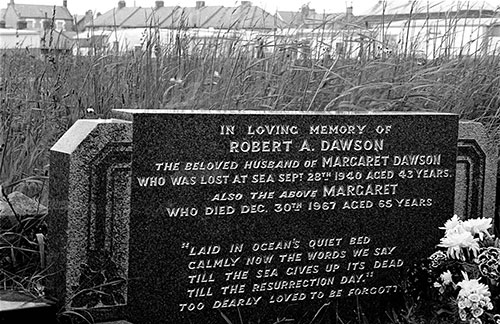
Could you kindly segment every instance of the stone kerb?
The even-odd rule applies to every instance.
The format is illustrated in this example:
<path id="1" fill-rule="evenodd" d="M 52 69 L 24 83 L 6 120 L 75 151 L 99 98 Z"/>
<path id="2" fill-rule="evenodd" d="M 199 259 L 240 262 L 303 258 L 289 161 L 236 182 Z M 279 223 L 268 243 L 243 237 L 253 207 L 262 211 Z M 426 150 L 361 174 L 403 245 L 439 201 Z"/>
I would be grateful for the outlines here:
<path id="1" fill-rule="evenodd" d="M 461 121 L 459 125 L 459 132 L 457 162 L 455 194 L 455 213 L 466 218 L 485 217 L 495 218 L 497 170 L 498 149 L 495 143 L 488 135 L 486 130 L 482 124 L 477 122 Z"/>
<path id="2" fill-rule="evenodd" d="M 132 132 L 132 124 L 122 120 L 79 120 L 69 129 L 51 149 L 50 162 L 48 232 L 48 262 L 52 274 L 49 278 L 49 293 L 67 308 L 102 308 L 93 315 L 95 319 L 99 318 L 99 313 L 105 313 L 104 318 L 115 317 L 111 314 L 120 310 L 117 306 L 126 304 L 126 285 L 124 281 L 127 275 L 128 255 L 128 234 L 130 187 L 130 171 Z M 93 287 L 100 287 L 93 291 Z"/>

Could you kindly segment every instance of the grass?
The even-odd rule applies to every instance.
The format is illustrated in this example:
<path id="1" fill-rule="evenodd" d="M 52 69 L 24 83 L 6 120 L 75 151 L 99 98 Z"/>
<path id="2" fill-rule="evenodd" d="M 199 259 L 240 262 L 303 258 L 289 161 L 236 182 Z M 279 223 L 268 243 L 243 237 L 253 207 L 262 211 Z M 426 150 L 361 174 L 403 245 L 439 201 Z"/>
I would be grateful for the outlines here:
<path id="1" fill-rule="evenodd" d="M 277 38 L 265 44 L 265 57 L 256 58 L 255 45 L 241 37 L 222 37 L 201 41 L 179 36 L 171 45 L 159 44 L 153 35 L 144 44 L 144 51 L 119 54 L 107 51 L 91 56 L 57 54 L 54 50 L 43 57 L 26 50 L 3 52 L 1 82 L 2 120 L 0 140 L 3 145 L 1 178 L 4 185 L 18 181 L 26 177 L 47 175 L 48 149 L 78 118 L 110 118 L 112 109 L 122 108 L 254 109 L 275 110 L 314 110 L 437 111 L 458 113 L 462 118 L 481 121 L 487 125 L 494 133 L 498 133 L 498 118 L 500 102 L 500 57 L 496 55 L 483 55 L 441 56 L 433 60 L 423 60 L 410 54 L 396 53 L 385 58 L 366 51 L 355 57 L 360 43 L 350 43 L 351 52 L 329 57 L 313 54 L 305 58 L 296 57 L 302 46 L 293 38 Z M 319 32 L 316 37 L 326 37 Z"/>
<path id="2" fill-rule="evenodd" d="M 60 55 L 54 54 L 41 58 L 32 55 L 28 52 L 5 53 L 2 75 L 2 128 L 0 140 L 3 144 L 1 177 L 5 185 L 30 176 L 46 176 L 48 161 L 48 149 L 78 118 L 110 118 L 112 109 L 122 108 L 256 109 L 275 110 L 314 110 L 437 111 L 458 113 L 462 118 L 481 121 L 497 134 L 500 100 L 500 56 L 444 58 L 426 62 L 422 64 L 410 57 L 395 56 L 384 59 L 370 59 L 358 60 L 347 57 L 326 60 L 322 59 L 284 60 L 280 51 L 260 59 L 253 58 L 243 49 L 226 57 L 195 53 L 181 57 L 165 51 L 159 58 L 153 59 L 146 52 L 138 56 L 105 54 L 91 57 Z"/>
<path id="3" fill-rule="evenodd" d="M 355 26 L 350 30 L 330 30 L 326 23 L 315 30 L 312 43 L 322 45 L 333 39 L 359 39 L 359 32 L 363 33 L 362 41 L 344 43 L 344 52 L 328 55 L 320 49 L 304 56 L 304 41 L 294 36 L 272 37 L 262 45 L 235 31 L 221 31 L 210 38 L 198 40 L 189 37 L 182 28 L 170 32 L 171 42 L 165 44 L 158 41 L 159 30 L 151 27 L 140 51 L 124 51 L 102 50 L 93 55 L 71 55 L 49 50 L 43 55 L 31 49 L 4 50 L 1 54 L 0 97 L 1 105 L 0 138 L 1 152 L 0 175 L 2 190 L 6 194 L 14 190 L 20 190 L 46 204 L 46 185 L 50 148 L 65 131 L 79 118 L 109 118 L 113 116 L 112 110 L 122 108 L 160 108 L 264 110 L 381 111 L 435 111 L 458 113 L 461 118 L 482 122 L 496 139 L 500 139 L 500 56 L 494 52 L 487 56 L 481 47 L 472 48 L 462 41 L 460 48 L 467 49 L 455 54 L 449 36 L 432 46 L 433 59 L 422 59 L 417 45 L 407 29 L 403 47 L 394 47 L 391 54 L 375 50 L 389 46 L 387 30 L 382 29 L 381 40 Z M 4 230 L 0 233 L 0 260 L 2 267 L 0 282 L 3 288 L 19 289 L 43 296 L 43 279 L 47 274 L 43 260 L 43 218 L 30 225 Z M 456 32 L 458 17 L 449 17 L 450 25 L 446 35 Z M 407 313 L 409 319 L 413 304 Z"/>

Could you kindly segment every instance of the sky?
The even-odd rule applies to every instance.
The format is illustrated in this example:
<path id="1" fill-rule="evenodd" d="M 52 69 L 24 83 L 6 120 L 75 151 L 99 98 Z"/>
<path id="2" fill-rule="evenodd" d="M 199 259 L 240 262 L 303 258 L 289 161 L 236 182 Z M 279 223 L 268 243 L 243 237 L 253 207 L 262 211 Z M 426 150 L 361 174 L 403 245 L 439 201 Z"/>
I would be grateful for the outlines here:
<path id="1" fill-rule="evenodd" d="M 354 14 L 356 14 L 356 5 L 361 10 L 361 6 L 374 6 L 378 0 L 252 0 L 252 4 L 260 7 L 274 14 L 277 8 L 284 10 L 297 11 L 304 4 L 309 3 L 310 8 L 316 9 L 316 12 L 344 12 L 347 6 L 352 5 L 354 9 Z M 118 0 L 68 0 L 68 7 L 71 14 L 83 14 L 88 10 L 103 13 L 117 6 Z M 14 0 L 14 3 L 25 4 L 62 5 L 63 0 Z M 240 1 L 232 0 L 205 0 L 206 5 L 221 5 L 229 7 L 240 5 Z M 127 6 L 134 6 L 149 7 L 154 7 L 155 0 L 126 0 Z M 178 5 L 186 7 L 195 5 L 196 0 L 164 0 L 165 6 Z M 0 0 L 0 8 L 6 8 L 10 0 Z"/>

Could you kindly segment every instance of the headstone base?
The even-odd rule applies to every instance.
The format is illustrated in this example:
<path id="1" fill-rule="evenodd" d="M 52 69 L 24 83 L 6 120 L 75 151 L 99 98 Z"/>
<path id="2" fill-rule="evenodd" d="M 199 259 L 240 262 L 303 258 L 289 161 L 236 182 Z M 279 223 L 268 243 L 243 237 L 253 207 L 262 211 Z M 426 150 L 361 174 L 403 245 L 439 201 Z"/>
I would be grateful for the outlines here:
<path id="1" fill-rule="evenodd" d="M 0 323 L 4 324 L 29 323 L 35 318 L 37 322 L 51 324 L 56 322 L 56 310 L 55 306 L 42 300 L 35 299 L 29 296 L 12 291 L 8 291 L 0 290 Z"/>

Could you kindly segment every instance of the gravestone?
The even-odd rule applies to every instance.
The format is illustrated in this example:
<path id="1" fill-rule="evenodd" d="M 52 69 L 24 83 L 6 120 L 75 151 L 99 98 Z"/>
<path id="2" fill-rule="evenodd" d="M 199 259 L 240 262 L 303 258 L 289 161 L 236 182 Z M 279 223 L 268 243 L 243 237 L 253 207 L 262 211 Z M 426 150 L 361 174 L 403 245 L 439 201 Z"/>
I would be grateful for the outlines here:
<path id="1" fill-rule="evenodd" d="M 406 266 L 432 253 L 442 234 L 438 228 L 453 214 L 458 125 L 458 116 L 450 114 L 347 114 L 288 112 L 263 113 L 251 112 L 157 111 L 139 110 L 133 112 L 133 143 L 127 319 L 135 323 L 226 323 L 230 322 L 265 323 L 283 319 L 310 322 L 320 311 L 333 322 L 337 312 L 348 319 L 356 313 L 353 305 L 363 306 L 368 317 L 385 316 L 384 303 L 396 303 L 400 292 L 399 279 Z"/>
<path id="2" fill-rule="evenodd" d="M 91 263 L 93 268 L 105 261 L 114 266 L 118 263 L 122 279 L 127 277 L 127 253 L 126 240 L 119 238 L 128 236 L 128 221 L 123 217 L 128 214 L 126 205 L 130 194 L 130 175 L 131 125 L 114 120 L 106 121 L 87 121 L 75 123 L 79 137 L 65 136 L 67 145 L 78 147 L 78 143 L 84 141 L 86 136 L 93 138 L 91 141 L 106 143 L 98 148 L 106 152 L 104 156 L 110 153 L 109 147 L 121 148 L 126 147 L 128 154 L 117 164 L 102 164 L 103 169 L 109 169 L 109 177 L 104 177 L 106 182 L 119 185 L 92 185 L 92 181 L 82 182 L 74 176 L 75 168 L 71 173 L 59 164 L 60 158 L 52 166 L 50 177 L 60 179 L 51 182 L 52 192 L 52 207 L 67 209 L 67 200 L 59 197 L 64 192 L 59 185 L 63 183 L 82 192 L 84 197 L 91 197 L 81 210 L 88 210 L 86 218 L 77 213 L 63 213 L 68 219 L 61 217 L 50 217 L 51 224 L 57 223 L 57 228 L 67 228 L 68 224 L 80 224 L 81 219 L 86 219 L 83 223 L 89 230 L 80 232 L 80 244 L 72 248 L 66 248 L 64 241 L 66 235 L 52 236 L 49 258 L 62 260 L 58 257 L 68 253 L 68 260 L 76 259 L 70 254 L 77 253 L 83 257 L 76 266 L 61 265 L 54 280 L 59 296 L 73 295 L 85 287 L 80 282 L 82 275 L 82 266 Z M 460 121 L 455 192 L 455 213 L 468 218 L 477 216 L 476 212 L 481 209 L 485 217 L 493 217 L 495 188 L 497 151 L 493 141 L 489 139 L 483 126 L 478 123 Z M 89 225 L 91 219 L 94 224 L 111 224 L 115 218 L 122 220 L 115 223 L 116 233 L 121 233 L 117 240 L 123 242 L 110 251 L 118 256 L 109 255 L 105 258 L 97 258 L 90 253 L 81 253 L 82 246 L 91 244 L 91 239 L 102 234 L 98 234 L 99 227 Z M 116 318 L 125 304 L 120 304 L 116 307 L 98 303 L 99 298 L 84 297 L 75 304 L 69 301 L 70 309 L 84 308 L 86 313 L 92 311 L 94 318 Z M 89 207 L 94 199 L 105 201 L 98 197 L 106 197 L 106 205 L 111 207 L 96 213 L 94 208 Z M 115 132 L 117 127 L 111 124 L 120 122 L 126 134 L 125 140 L 119 136 L 114 139 L 106 134 L 108 131 Z M 107 228 L 104 240 L 108 242 L 114 242 L 114 233 Z M 96 138 L 96 131 L 89 130 L 89 125 L 93 125 L 100 129 Z M 126 284 L 119 293 L 126 299 Z M 67 281 L 68 285 L 61 284 L 67 278 L 79 278 Z M 90 150 L 96 155 L 101 155 L 96 150 Z M 77 150 L 69 154 L 77 156 Z M 86 307 L 82 305 L 87 298 Z M 60 152 L 51 154 L 60 156 Z M 51 214 L 61 216 L 61 213 Z M 70 133 L 75 134 L 73 128 Z M 121 115 L 127 117 L 126 113 Z"/>
<path id="3" fill-rule="evenodd" d="M 7 200 L 5 197 L 0 198 L 0 229 L 11 229 L 19 224 L 19 221 L 25 221 L 30 218 L 39 219 L 47 213 L 47 207 L 36 201 L 17 191 L 14 191 L 7 196 Z"/>
<path id="4" fill-rule="evenodd" d="M 126 284 L 128 261 L 128 239 L 131 145 L 131 123 L 118 120 L 79 120 L 67 131 L 51 149 L 50 162 L 48 232 L 47 238 L 49 273 L 48 294 L 58 300 L 59 305 L 68 310 L 82 309 L 96 320 L 121 317 L 121 311 L 126 302 Z"/>
<path id="5" fill-rule="evenodd" d="M 43 323 L 56 323 L 56 310 L 53 304 L 41 298 L 37 298 L 17 292 L 8 290 L 0 290 L 0 323 L 5 324 L 28 323 L 32 322 L 34 317 L 38 322 Z"/>
<path id="6" fill-rule="evenodd" d="M 495 218 L 498 151 L 496 143 L 489 137 L 485 128 L 480 122 L 461 121 L 459 127 L 459 131 L 455 196 L 455 213 L 460 216 L 466 218 L 488 217 Z"/>

